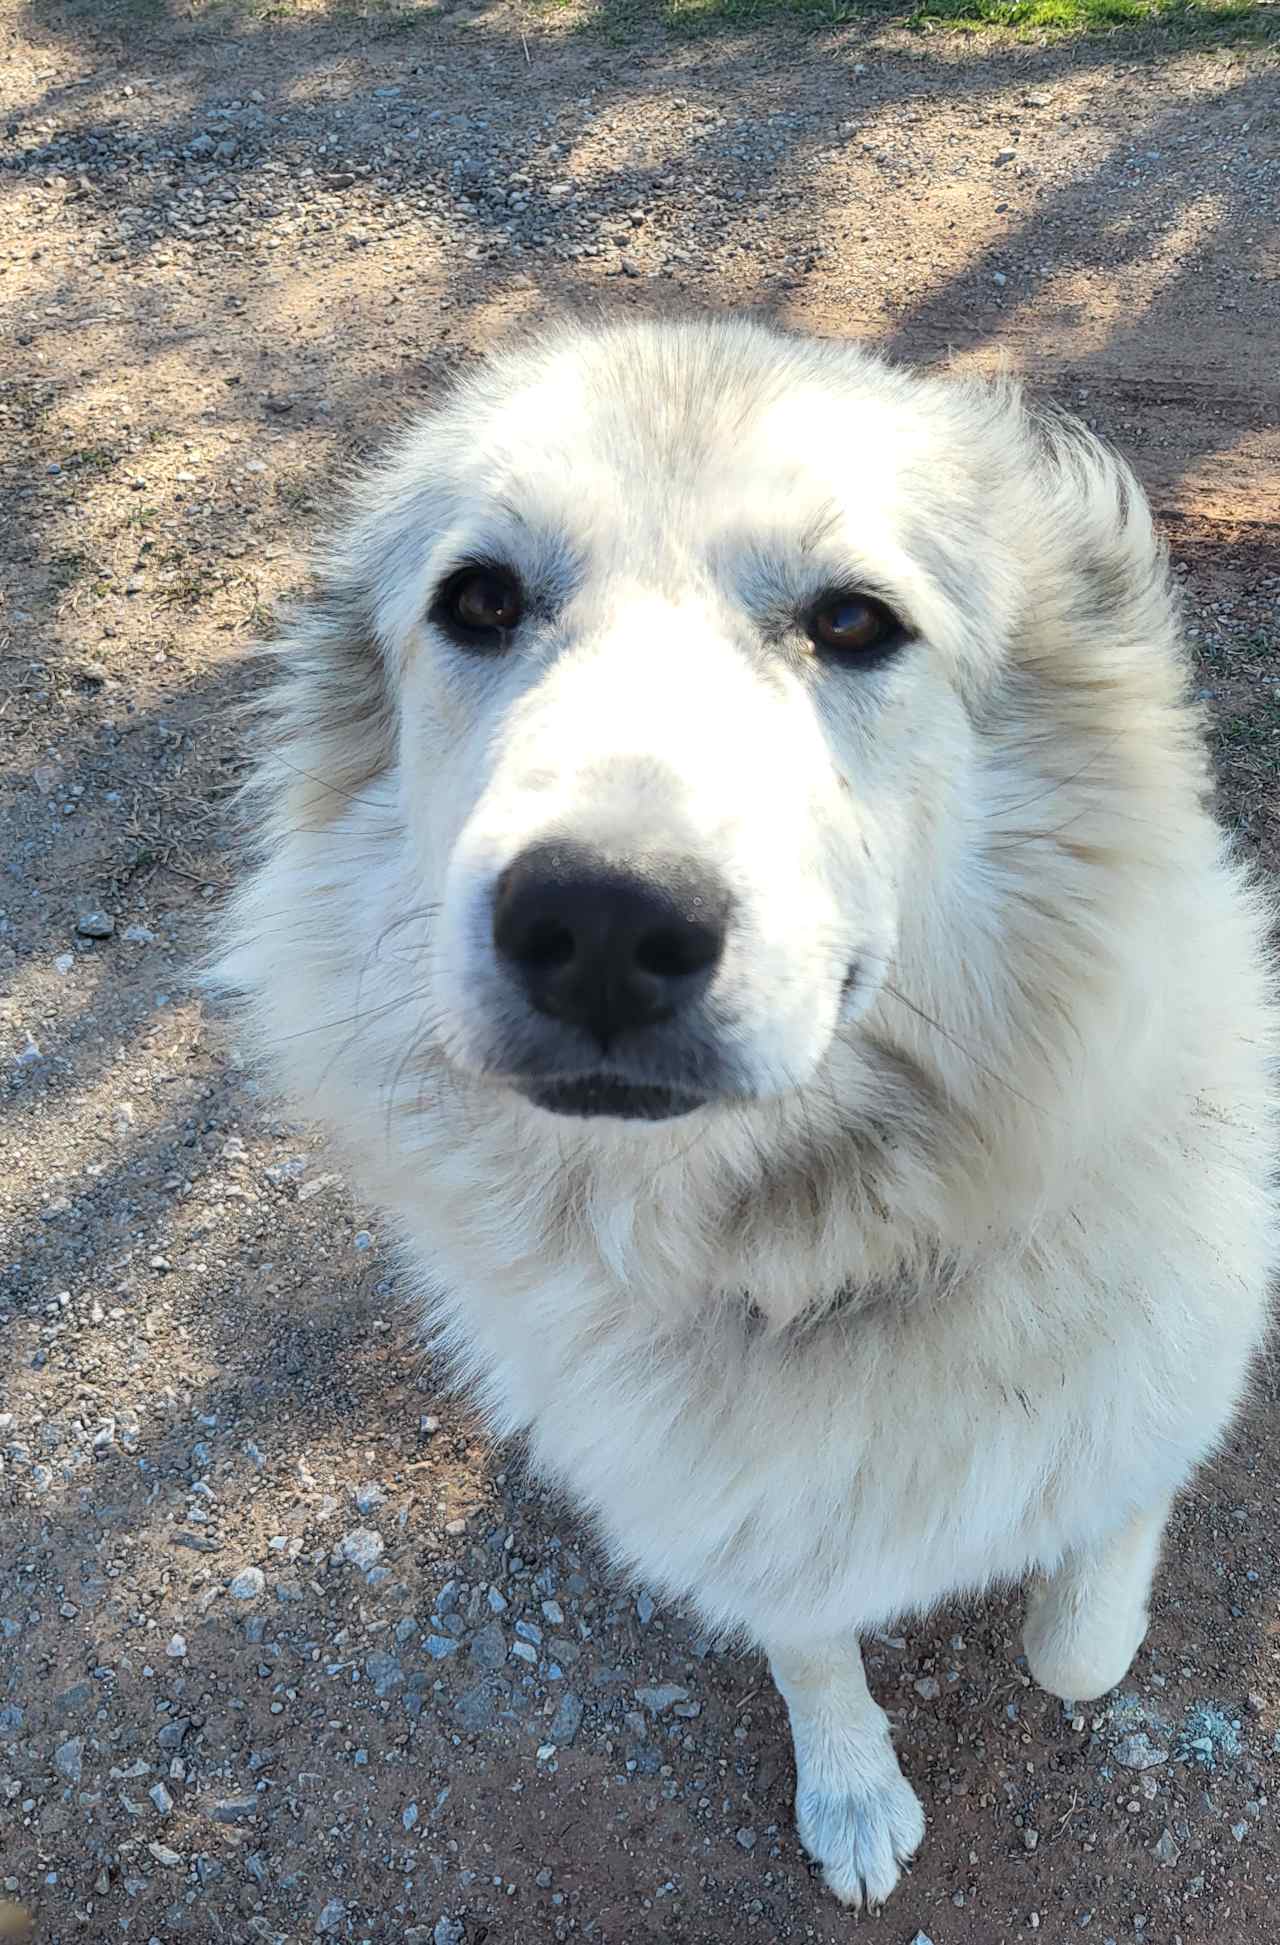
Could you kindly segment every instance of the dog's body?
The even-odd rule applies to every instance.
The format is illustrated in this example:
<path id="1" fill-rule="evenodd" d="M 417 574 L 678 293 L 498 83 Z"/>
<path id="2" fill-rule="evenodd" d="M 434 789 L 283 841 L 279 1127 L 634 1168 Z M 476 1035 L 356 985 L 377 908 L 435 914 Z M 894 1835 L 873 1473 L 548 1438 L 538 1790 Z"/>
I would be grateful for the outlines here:
<path id="1" fill-rule="evenodd" d="M 489 369 L 370 479 L 315 605 L 296 624 L 264 784 L 263 859 L 235 904 L 223 977 L 246 993 L 277 1074 L 324 1119 L 398 1227 L 437 1322 L 496 1430 L 527 1433 L 535 1461 L 592 1512 L 622 1562 L 768 1651 L 796 1731 L 800 1833 L 847 1901 L 886 1897 L 924 1827 L 862 1676 L 855 1634 L 955 1593 L 1038 1572 L 1025 1638 L 1033 1674 L 1079 1701 L 1118 1681 L 1144 1633 L 1146 1597 L 1169 1501 L 1227 1426 L 1260 1338 L 1273 1251 L 1271 1042 L 1263 914 L 1211 822 L 1163 557 L 1138 488 L 1078 427 L 1030 415 L 1016 394 L 910 378 L 857 353 L 722 322 L 559 333 Z"/>

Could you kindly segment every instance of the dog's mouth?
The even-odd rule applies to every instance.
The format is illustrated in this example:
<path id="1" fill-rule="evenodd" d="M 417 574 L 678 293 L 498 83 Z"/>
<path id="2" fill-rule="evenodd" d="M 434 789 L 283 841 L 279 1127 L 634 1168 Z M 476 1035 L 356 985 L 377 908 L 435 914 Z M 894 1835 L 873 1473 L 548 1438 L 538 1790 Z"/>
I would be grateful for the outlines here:
<path id="1" fill-rule="evenodd" d="M 631 1121 L 662 1121 L 686 1115 L 707 1104 L 704 1096 L 689 1091 L 666 1086 L 631 1083 L 608 1075 L 587 1075 L 556 1079 L 523 1080 L 517 1084 L 520 1092 L 533 1104 L 550 1113 L 579 1118 L 609 1118 Z"/>

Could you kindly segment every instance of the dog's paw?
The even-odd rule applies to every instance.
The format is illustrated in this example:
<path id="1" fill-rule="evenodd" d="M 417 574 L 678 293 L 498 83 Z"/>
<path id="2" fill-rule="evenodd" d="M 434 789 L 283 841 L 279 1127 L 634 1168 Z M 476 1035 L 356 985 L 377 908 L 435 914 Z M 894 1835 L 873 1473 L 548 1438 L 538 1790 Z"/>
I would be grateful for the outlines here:
<path id="1" fill-rule="evenodd" d="M 925 1817 L 918 1799 L 895 1765 L 892 1776 L 845 1791 L 820 1789 L 799 1785 L 796 1801 L 797 1830 L 806 1851 L 824 1866 L 826 1885 L 840 1901 L 854 1910 L 882 1905 L 896 1888 L 902 1865 L 916 1852 L 925 1834 Z"/>
<path id="2" fill-rule="evenodd" d="M 1148 1630 L 1145 1604 L 1116 1604 L 1096 1595 L 1092 1598 L 1065 1576 L 1035 1589 L 1029 1598 L 1022 1640 L 1030 1672 L 1039 1687 L 1066 1702 L 1092 1701 L 1117 1686 L 1124 1678 Z"/>

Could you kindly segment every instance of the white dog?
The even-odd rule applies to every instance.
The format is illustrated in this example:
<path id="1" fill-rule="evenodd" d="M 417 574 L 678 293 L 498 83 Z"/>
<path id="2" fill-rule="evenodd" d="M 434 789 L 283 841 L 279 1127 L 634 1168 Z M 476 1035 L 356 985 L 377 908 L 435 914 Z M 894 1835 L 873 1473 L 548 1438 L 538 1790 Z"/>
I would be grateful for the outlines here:
<path id="1" fill-rule="evenodd" d="M 1263 904 L 1228 857 L 1211 816 L 1164 555 L 1136 482 L 1079 424 L 1029 409 L 1014 388 L 951 384 L 898 371 L 859 350 L 720 320 L 563 329 L 497 360 L 411 433 L 363 486 L 314 599 L 292 627 L 260 776 L 261 858 L 233 905 L 221 978 L 244 994 L 275 1074 L 321 1116 L 394 1223 L 444 1337 L 498 1433 L 526 1433 L 535 1462 L 591 1513 L 624 1566 L 765 1649 L 794 1726 L 799 1835 L 846 1903 L 885 1900 L 926 1828 L 860 1664 L 858 1635 L 959 1593 L 1033 1574 L 1024 1645 L 1034 1677 L 1059 1697 L 1089 1699 L 1120 1680 L 1144 1635 L 1148 1592 L 1171 1499 L 1224 1433 L 1260 1339 L 1274 1254 L 1272 1025 Z"/>

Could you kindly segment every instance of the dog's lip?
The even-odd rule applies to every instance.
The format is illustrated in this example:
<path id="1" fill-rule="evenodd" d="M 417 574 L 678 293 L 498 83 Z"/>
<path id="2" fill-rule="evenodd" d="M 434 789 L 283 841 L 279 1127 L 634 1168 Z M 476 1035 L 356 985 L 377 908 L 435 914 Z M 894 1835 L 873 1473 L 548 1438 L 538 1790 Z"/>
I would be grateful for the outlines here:
<path id="1" fill-rule="evenodd" d="M 706 1096 L 687 1089 L 661 1084 L 636 1083 L 607 1073 L 590 1073 L 533 1079 L 522 1078 L 512 1083 L 526 1100 L 549 1113 L 580 1118 L 656 1121 L 678 1118 L 706 1105 Z"/>

